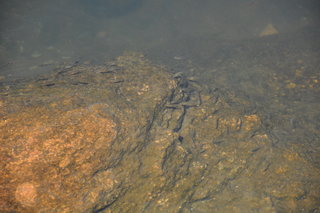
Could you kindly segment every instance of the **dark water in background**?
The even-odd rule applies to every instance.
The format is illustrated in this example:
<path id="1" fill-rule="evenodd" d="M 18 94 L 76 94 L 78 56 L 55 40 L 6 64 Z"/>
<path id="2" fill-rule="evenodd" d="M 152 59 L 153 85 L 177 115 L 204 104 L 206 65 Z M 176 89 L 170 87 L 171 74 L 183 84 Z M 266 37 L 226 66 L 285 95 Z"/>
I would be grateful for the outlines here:
<path id="1" fill-rule="evenodd" d="M 186 0 L 60 0 L 53 1 L 39 0 L 24 1 L 13 0 L 0 2 L 0 73 L 1 79 L 28 78 L 49 72 L 62 63 L 71 64 L 76 61 L 100 63 L 119 55 L 125 50 L 142 52 L 157 63 L 162 63 L 171 68 L 173 72 L 184 72 L 195 77 L 213 88 L 221 88 L 232 91 L 249 102 L 248 110 L 256 110 L 260 112 L 275 141 L 285 144 L 292 143 L 301 145 L 301 153 L 316 165 L 320 163 L 319 156 L 320 103 L 319 96 L 320 44 L 320 3 L 316 0 L 273 0 L 269 1 L 257 0 L 204 0 L 200 1 Z M 259 36 L 269 24 L 276 28 L 277 34 L 272 36 Z"/>
<path id="2" fill-rule="evenodd" d="M 286 1 L 232 0 L 228 1 L 216 0 L 212 1 L 206 0 L 201 1 L 181 0 L 172 1 L 168 0 L 147 1 L 143 0 L 64 0 L 51 1 L 41 0 L 24 1 L 14 0 L 12 1 L 1 1 L 1 9 L 0 62 L 2 75 L 8 75 L 29 76 L 33 73 L 42 73 L 52 68 L 53 64 L 80 59 L 100 62 L 120 54 L 125 50 L 137 50 L 152 56 L 157 60 L 169 63 L 175 63 L 174 57 L 190 60 L 203 66 L 216 66 L 216 61 L 233 54 L 234 42 L 256 40 L 260 32 L 270 23 L 282 34 L 295 34 L 308 27 L 316 29 L 319 24 L 319 2 L 315 0 L 300 1 L 296 0 Z M 313 45 L 314 41 L 308 39 L 303 45 Z"/>

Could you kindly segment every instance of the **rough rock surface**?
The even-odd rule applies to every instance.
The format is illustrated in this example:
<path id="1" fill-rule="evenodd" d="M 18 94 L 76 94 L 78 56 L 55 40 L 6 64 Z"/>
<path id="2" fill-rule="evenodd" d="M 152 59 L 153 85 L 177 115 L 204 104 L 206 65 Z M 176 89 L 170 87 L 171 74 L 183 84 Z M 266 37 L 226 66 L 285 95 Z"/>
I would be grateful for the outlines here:
<path id="1" fill-rule="evenodd" d="M 179 74 L 172 76 L 164 67 L 156 66 L 137 53 L 128 53 L 103 66 L 77 65 L 57 70 L 50 76 L 19 84 L 2 86 L 0 96 L 0 206 L 1 212 L 106 212 L 110 213 L 137 212 L 196 213 L 210 212 L 319 212 L 320 171 L 294 151 L 279 147 L 272 141 L 264 130 L 262 121 L 256 113 L 246 108 L 246 103 L 231 94 L 207 89 L 191 79 Z"/>

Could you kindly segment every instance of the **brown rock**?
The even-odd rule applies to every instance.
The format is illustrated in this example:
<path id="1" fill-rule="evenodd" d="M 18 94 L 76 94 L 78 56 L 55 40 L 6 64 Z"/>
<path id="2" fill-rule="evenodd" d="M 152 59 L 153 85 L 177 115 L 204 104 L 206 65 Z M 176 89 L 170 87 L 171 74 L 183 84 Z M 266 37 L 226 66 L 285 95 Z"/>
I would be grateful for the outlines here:
<path id="1" fill-rule="evenodd" d="M 103 67 L 86 64 L 60 70 L 51 76 L 11 88 L 6 95 L 1 95 L 2 116 L 0 120 L 0 207 L 2 212 L 110 212 L 114 213 L 131 212 L 189 212 L 191 208 L 196 212 L 228 212 L 241 211 L 246 212 L 262 210 L 266 212 L 311 210 L 316 208 L 319 197 L 319 171 L 294 152 L 281 147 L 275 147 L 270 137 L 262 126 L 263 121 L 256 113 L 232 107 L 227 100 L 232 100 L 240 105 L 239 99 L 228 93 L 210 92 L 204 87 L 182 75 L 171 76 L 164 68 L 152 64 L 139 54 L 128 53 Z"/>
<path id="2" fill-rule="evenodd" d="M 270 23 L 260 32 L 259 36 L 261 37 L 266 36 L 275 35 L 279 33 L 277 29 L 271 24 Z"/>
<path id="3" fill-rule="evenodd" d="M 23 205 L 26 206 L 31 206 L 35 205 L 36 200 L 37 196 L 37 192 L 35 184 L 29 183 L 28 182 L 18 185 L 15 194 L 15 199 Z"/>

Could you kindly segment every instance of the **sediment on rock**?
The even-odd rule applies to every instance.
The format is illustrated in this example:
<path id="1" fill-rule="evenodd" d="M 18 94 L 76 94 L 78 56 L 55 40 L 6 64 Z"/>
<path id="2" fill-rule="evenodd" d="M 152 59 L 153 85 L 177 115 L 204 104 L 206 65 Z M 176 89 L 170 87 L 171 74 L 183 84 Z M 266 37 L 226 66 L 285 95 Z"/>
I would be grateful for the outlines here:
<path id="1" fill-rule="evenodd" d="M 49 76 L 2 88 L 0 92 L 0 154 L 1 161 L 0 190 L 0 209 L 4 212 L 177 212 L 250 212 L 255 211 L 266 212 L 316 210 L 319 197 L 319 170 L 311 165 L 294 151 L 275 146 L 263 127 L 261 118 L 253 111 L 237 108 L 232 102 L 243 105 L 239 99 L 219 90 L 211 91 L 197 82 L 181 74 L 173 75 L 169 74 L 164 67 L 153 64 L 142 55 L 137 53 L 127 53 L 104 65 L 77 65 L 59 70 Z"/>

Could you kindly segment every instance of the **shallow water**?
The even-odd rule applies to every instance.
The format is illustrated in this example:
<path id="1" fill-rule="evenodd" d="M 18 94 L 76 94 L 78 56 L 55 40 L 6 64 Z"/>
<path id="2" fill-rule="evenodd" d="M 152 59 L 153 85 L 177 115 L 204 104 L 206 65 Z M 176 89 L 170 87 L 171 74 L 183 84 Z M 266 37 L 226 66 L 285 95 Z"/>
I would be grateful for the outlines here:
<path id="1" fill-rule="evenodd" d="M 254 112 L 260 115 L 264 126 L 275 145 L 292 149 L 318 169 L 320 164 L 320 111 L 320 71 L 320 3 L 315 0 L 301 1 L 295 0 L 269 1 L 255 0 L 245 1 L 233 0 L 229 1 L 215 0 L 194 1 L 188 0 L 159 0 L 155 1 L 137 0 L 106 1 L 68 0 L 46 1 L 41 0 L 25 1 L 12 0 L 14 1 L 1 1 L 0 27 L 0 84 L 17 79 L 27 79 L 50 73 L 58 67 L 90 63 L 99 65 L 127 51 L 138 51 L 150 59 L 169 68 L 174 73 L 182 72 L 214 90 L 228 91 L 243 100 L 243 106 L 247 112 Z"/>

